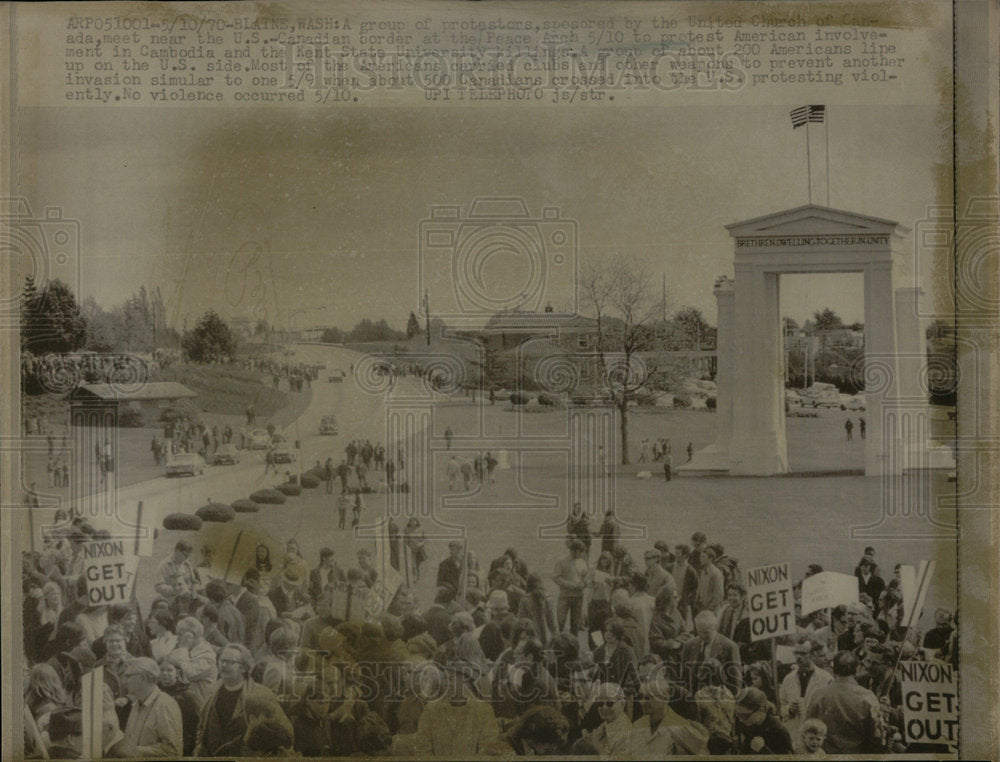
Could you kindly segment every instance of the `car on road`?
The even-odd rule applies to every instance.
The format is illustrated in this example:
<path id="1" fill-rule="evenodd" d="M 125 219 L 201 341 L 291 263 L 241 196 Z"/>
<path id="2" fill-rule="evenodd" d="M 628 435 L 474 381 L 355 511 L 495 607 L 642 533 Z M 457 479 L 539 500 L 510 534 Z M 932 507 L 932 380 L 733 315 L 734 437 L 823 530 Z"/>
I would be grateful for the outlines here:
<path id="1" fill-rule="evenodd" d="M 274 463 L 279 464 L 287 464 L 295 462 L 297 455 L 294 450 L 286 446 L 279 446 L 273 450 Z"/>
<path id="2" fill-rule="evenodd" d="M 337 435 L 339 431 L 338 421 L 336 416 L 331 414 L 322 417 L 319 428 L 319 433 L 322 435 Z"/>
<path id="3" fill-rule="evenodd" d="M 864 395 L 853 395 L 840 394 L 840 410 L 855 410 L 864 411 L 866 401 Z"/>
<path id="4" fill-rule="evenodd" d="M 203 474 L 206 466 L 205 460 L 199 455 L 195 453 L 181 453 L 171 457 L 166 467 L 166 475 L 169 477 L 187 475 L 194 476 Z"/>
<path id="5" fill-rule="evenodd" d="M 271 436 L 265 429 L 256 429 L 249 433 L 249 449 L 268 449 L 271 445 Z"/>
<path id="6" fill-rule="evenodd" d="M 802 397 L 795 391 L 791 389 L 785 389 L 785 400 L 789 407 L 801 407 L 803 403 Z"/>
<path id="7" fill-rule="evenodd" d="M 240 461 L 239 453 L 234 444 L 221 444 L 216 452 L 212 456 L 211 461 L 212 465 L 238 465 Z"/>

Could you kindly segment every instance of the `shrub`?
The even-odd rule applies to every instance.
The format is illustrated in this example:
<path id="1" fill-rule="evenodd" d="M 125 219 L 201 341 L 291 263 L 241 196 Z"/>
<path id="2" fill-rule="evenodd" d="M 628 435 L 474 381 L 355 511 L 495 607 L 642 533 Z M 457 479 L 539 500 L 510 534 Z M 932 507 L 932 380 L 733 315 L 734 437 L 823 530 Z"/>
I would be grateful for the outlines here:
<path id="1" fill-rule="evenodd" d="M 136 428 L 140 428 L 144 426 L 144 417 L 141 411 L 133 408 L 127 408 L 121 412 L 118 418 L 118 423 L 119 427 Z"/>
<path id="2" fill-rule="evenodd" d="M 163 525 L 165 529 L 172 530 L 198 531 L 202 525 L 202 519 L 195 515 L 180 513 L 173 513 L 166 516 L 163 520 Z"/>
<path id="3" fill-rule="evenodd" d="M 300 482 L 302 488 L 311 489 L 317 488 L 320 484 L 320 479 L 314 475 L 308 473 L 304 473 L 301 478 Z"/>
<path id="4" fill-rule="evenodd" d="M 324 481 L 326 477 L 326 471 L 324 467 L 314 467 L 303 473 L 303 477 L 308 476 L 306 475 L 315 477 L 318 481 Z"/>
<path id="5" fill-rule="evenodd" d="M 235 512 L 233 508 L 227 504 L 217 503 L 210 503 L 196 510 L 196 516 L 205 522 L 227 522 L 235 519 Z"/>
<path id="6" fill-rule="evenodd" d="M 523 392 L 513 392 L 510 396 L 510 401 L 512 405 L 523 405 L 528 403 L 533 397 Z"/>
<path id="7" fill-rule="evenodd" d="M 285 495 L 274 489 L 262 489 L 251 494 L 250 498 L 253 502 L 263 504 L 282 504 L 286 502 Z"/>
<path id="8" fill-rule="evenodd" d="M 302 489 L 298 484 L 289 482 L 278 485 L 276 489 L 286 496 L 296 496 L 301 495 Z"/>
<path id="9" fill-rule="evenodd" d="M 650 392 L 637 392 L 634 396 L 635 403 L 643 407 L 651 407 L 656 405 L 657 395 Z"/>
<path id="10" fill-rule="evenodd" d="M 542 392 L 538 396 L 538 402 L 542 405 L 553 407 L 560 405 L 560 399 L 550 394 Z"/>
<path id="11" fill-rule="evenodd" d="M 674 409 L 690 409 L 691 405 L 691 401 L 689 397 L 684 396 L 680 396 L 674 395 Z"/>
<path id="12" fill-rule="evenodd" d="M 179 400 L 167 408 L 161 413 L 160 418 L 161 422 L 171 423 L 181 419 L 187 419 L 197 423 L 199 416 L 199 412 L 197 407 L 189 400 Z"/>
<path id="13" fill-rule="evenodd" d="M 235 501 L 232 505 L 233 511 L 240 513 L 251 513 L 259 511 L 260 507 L 257 503 L 249 499 L 240 499 Z"/>
<path id="14" fill-rule="evenodd" d="M 713 396 L 708 396 L 705 401 L 705 407 L 709 410 L 715 410 L 717 407 L 717 399 Z"/>

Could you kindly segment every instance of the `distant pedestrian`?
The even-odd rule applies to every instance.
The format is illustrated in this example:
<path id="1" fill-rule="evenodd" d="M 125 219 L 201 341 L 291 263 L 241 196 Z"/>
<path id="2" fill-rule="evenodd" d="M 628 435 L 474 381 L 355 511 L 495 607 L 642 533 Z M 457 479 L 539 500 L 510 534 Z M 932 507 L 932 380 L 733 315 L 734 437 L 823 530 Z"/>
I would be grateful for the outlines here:
<path id="1" fill-rule="evenodd" d="M 349 500 L 346 493 L 342 493 L 337 499 L 338 521 L 338 529 L 345 529 L 346 525 L 346 516 Z"/>
<path id="2" fill-rule="evenodd" d="M 472 465 L 469 461 L 463 460 L 460 465 L 460 471 L 463 479 L 464 489 L 465 491 L 469 491 L 473 472 Z"/>
<path id="3" fill-rule="evenodd" d="M 450 451 L 453 437 L 453 432 L 449 425 L 444 432 L 444 436 L 446 440 L 446 449 Z"/>
<path id="4" fill-rule="evenodd" d="M 265 468 L 264 475 L 267 475 L 272 470 L 277 475 L 277 471 L 275 457 L 273 447 L 272 449 L 268 449 L 265 455 Z"/>
<path id="5" fill-rule="evenodd" d="M 650 458 L 650 443 L 648 438 L 643 438 L 641 441 L 639 462 L 642 463 L 648 462 Z"/>
<path id="6" fill-rule="evenodd" d="M 864 416 L 859 416 L 859 431 L 860 437 L 863 441 L 866 437 L 866 422 Z"/>
<path id="7" fill-rule="evenodd" d="M 844 425 L 846 436 L 847 441 L 852 441 L 853 437 L 853 431 L 854 425 L 851 419 L 847 419 Z"/>
<path id="8" fill-rule="evenodd" d="M 693 455 L 694 450 L 693 446 L 693 442 L 689 442 L 687 446 L 687 462 L 691 462 Z"/>
<path id="9" fill-rule="evenodd" d="M 663 459 L 665 480 L 669 482 L 672 478 L 672 449 L 669 440 L 665 440 L 663 447 Z"/>
<path id="10" fill-rule="evenodd" d="M 485 463 L 488 480 L 490 484 L 495 484 L 495 469 L 498 464 L 498 460 L 492 455 L 490 451 L 487 451 L 485 458 Z"/>
<path id="11" fill-rule="evenodd" d="M 454 491 L 457 479 L 460 471 L 460 467 L 457 458 L 453 455 L 446 465 L 446 472 L 449 484 L 449 491 Z"/>

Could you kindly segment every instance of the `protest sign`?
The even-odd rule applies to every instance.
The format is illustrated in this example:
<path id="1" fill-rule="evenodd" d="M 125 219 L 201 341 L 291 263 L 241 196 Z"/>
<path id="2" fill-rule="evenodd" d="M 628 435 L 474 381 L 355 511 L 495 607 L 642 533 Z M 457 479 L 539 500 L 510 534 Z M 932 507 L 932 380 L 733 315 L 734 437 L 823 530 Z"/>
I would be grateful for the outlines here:
<path id="1" fill-rule="evenodd" d="M 952 665 L 934 661 L 901 661 L 899 667 L 902 687 L 904 720 L 906 741 L 912 743 L 933 743 L 954 744 L 958 742 L 958 694 L 955 670 Z"/>
<path id="2" fill-rule="evenodd" d="M 197 544 L 203 549 L 207 548 L 211 550 L 206 573 L 209 578 L 224 582 L 240 583 L 246 571 L 257 566 L 258 562 L 271 565 L 272 574 L 281 574 L 281 557 L 284 547 L 281 543 L 255 528 L 241 522 L 232 521 L 224 523 L 214 522 L 206 522 L 199 531 Z"/>
<path id="3" fill-rule="evenodd" d="M 134 547 L 129 541 L 121 539 L 91 541 L 83 546 L 84 574 L 87 581 L 88 600 L 93 605 L 103 605 L 128 602 L 131 596 L 138 559 L 134 552 Z"/>
<path id="4" fill-rule="evenodd" d="M 787 562 L 752 568 L 746 571 L 747 585 L 747 596 L 750 612 L 751 641 L 756 642 L 760 640 L 796 633 L 796 625 L 791 580 Z"/>
<path id="5" fill-rule="evenodd" d="M 364 621 L 366 613 L 366 597 L 369 589 L 363 585 L 353 585 L 347 582 L 338 580 L 332 582 L 330 586 L 331 606 L 331 617 L 346 621 Z"/>
<path id="6" fill-rule="evenodd" d="M 921 560 L 918 570 L 909 565 L 900 566 L 900 574 L 902 594 L 903 618 L 899 626 L 906 628 L 913 626 L 919 619 L 935 568 L 936 561 Z"/>
<path id="7" fill-rule="evenodd" d="M 855 603 L 859 601 L 858 582 L 856 576 L 832 572 L 821 572 L 805 579 L 802 584 L 801 609 L 801 615 L 805 616 L 817 610 L 834 607 L 843 604 Z"/>

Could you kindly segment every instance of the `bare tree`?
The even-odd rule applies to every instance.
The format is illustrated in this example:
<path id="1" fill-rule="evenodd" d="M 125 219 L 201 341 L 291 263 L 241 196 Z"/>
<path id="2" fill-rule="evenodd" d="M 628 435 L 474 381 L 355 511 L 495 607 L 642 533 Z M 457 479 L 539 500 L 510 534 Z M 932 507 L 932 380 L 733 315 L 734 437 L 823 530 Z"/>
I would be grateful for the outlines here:
<path id="1" fill-rule="evenodd" d="M 582 295 L 596 321 L 597 365 L 607 394 L 618 411 L 621 443 L 621 464 L 629 464 L 628 431 L 628 405 L 664 370 L 656 349 L 655 328 L 664 310 L 663 297 L 649 269 L 630 256 L 590 265 L 584 268 L 580 282 Z"/>

